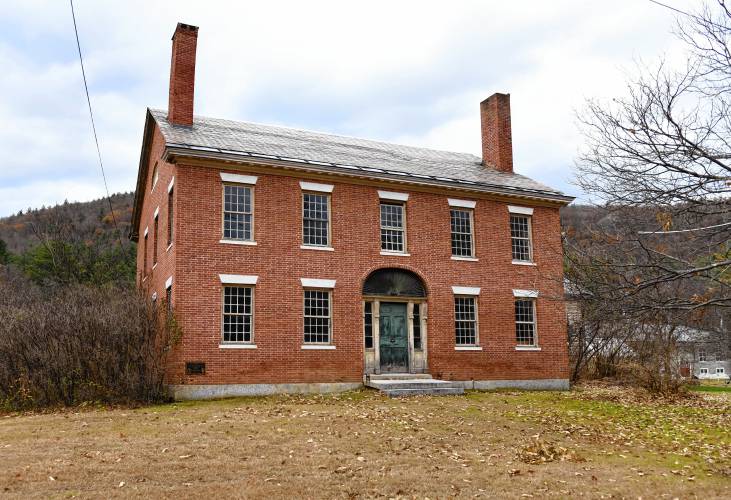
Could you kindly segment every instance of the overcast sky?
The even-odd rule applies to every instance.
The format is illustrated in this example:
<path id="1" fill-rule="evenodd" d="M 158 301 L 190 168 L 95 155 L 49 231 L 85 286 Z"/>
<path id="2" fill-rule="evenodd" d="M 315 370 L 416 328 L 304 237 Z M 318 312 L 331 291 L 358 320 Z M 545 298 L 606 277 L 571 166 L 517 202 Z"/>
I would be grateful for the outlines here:
<path id="1" fill-rule="evenodd" d="M 171 36 L 177 21 L 199 25 L 195 112 L 201 115 L 289 126 L 400 143 L 480 154 L 478 102 L 495 92 L 511 93 L 515 170 L 573 195 L 581 195 L 570 183 L 574 158 L 582 143 L 573 117 L 587 97 L 607 98 L 624 92 L 624 82 L 640 59 L 649 62 L 681 52 L 671 33 L 675 21 L 673 13 L 646 0 L 458 1 L 251 1 L 243 2 L 75 0 L 76 15 L 99 136 L 111 192 L 134 190 L 146 107 L 167 108 Z M 0 216 L 43 205 L 100 198 L 104 193 L 88 116 L 68 1 L 3 0 L 0 4 L 3 29 L 0 35 Z M 673 6 L 692 10 L 698 4 L 690 0 L 666 0 Z"/>

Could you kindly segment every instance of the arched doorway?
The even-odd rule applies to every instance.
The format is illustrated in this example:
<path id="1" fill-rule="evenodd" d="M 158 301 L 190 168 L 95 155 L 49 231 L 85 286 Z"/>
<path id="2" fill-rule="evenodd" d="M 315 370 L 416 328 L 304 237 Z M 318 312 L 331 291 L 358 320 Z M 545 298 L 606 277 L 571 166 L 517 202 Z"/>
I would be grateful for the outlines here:
<path id="1" fill-rule="evenodd" d="M 383 268 L 372 272 L 364 281 L 362 293 L 363 297 L 365 358 L 365 373 L 422 373 L 427 371 L 426 343 L 427 297 L 426 288 L 421 278 L 416 274 L 408 270 L 397 268 Z"/>

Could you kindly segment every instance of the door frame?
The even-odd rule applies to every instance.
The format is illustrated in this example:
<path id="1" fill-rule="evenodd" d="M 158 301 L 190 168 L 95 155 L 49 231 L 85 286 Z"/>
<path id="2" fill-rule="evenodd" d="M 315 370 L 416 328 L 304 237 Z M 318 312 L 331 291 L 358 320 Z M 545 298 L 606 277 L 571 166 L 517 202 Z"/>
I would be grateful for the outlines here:
<path id="1" fill-rule="evenodd" d="M 428 372 L 427 327 L 428 311 L 427 298 L 380 296 L 363 297 L 361 311 L 365 310 L 365 302 L 372 302 L 372 319 L 373 349 L 364 349 L 364 372 L 369 374 L 368 355 L 372 357 L 371 373 L 381 374 L 380 359 L 380 302 L 407 303 L 407 329 L 408 373 L 423 373 Z M 421 349 L 416 351 L 413 344 L 413 304 L 420 304 Z M 365 314 L 361 314 L 362 322 Z M 417 357 L 421 358 L 417 364 Z"/>

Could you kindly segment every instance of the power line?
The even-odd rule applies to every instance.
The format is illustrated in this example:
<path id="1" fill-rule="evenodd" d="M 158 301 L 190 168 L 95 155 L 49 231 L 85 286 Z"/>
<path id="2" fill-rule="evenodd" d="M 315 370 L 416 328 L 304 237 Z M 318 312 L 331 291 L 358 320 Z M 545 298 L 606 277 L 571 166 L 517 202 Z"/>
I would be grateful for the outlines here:
<path id="1" fill-rule="evenodd" d="M 683 15 L 693 18 L 696 17 L 686 12 L 679 9 L 666 4 L 656 0 L 648 0 L 649 2 L 676 12 Z"/>
<path id="2" fill-rule="evenodd" d="M 722 227 L 726 226 L 731 225 L 731 221 L 726 223 L 723 223 L 714 225 L 697 228 L 685 229 L 681 230 L 659 231 L 639 231 L 638 234 L 649 235 L 647 234 L 660 235 L 691 232 L 700 231 Z"/>
<path id="3" fill-rule="evenodd" d="M 95 143 L 100 167 L 102 175 L 107 198 L 112 218 L 119 242 L 120 247 L 124 247 L 121 237 L 110 196 L 105 171 L 103 165 L 98 138 L 88 88 L 83 61 L 74 9 L 73 0 L 70 0 L 71 11 L 72 15 L 74 29 L 77 46 L 85 91 Z"/>

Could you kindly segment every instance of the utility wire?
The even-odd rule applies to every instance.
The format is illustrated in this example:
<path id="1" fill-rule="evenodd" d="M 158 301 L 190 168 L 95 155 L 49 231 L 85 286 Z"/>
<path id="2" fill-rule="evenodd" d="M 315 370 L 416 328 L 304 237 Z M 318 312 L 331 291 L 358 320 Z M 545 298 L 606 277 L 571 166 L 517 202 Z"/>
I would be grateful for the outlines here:
<path id="1" fill-rule="evenodd" d="M 99 145 L 98 137 L 95 125 L 86 76 L 85 73 L 76 20 L 74 10 L 73 0 L 70 0 L 71 11 L 76 41 L 79 57 L 85 91 L 90 117 L 98 158 L 110 211 L 120 246 L 124 248 L 111 200 Z"/>
<path id="2" fill-rule="evenodd" d="M 726 223 L 723 223 L 714 225 L 697 228 L 685 229 L 681 230 L 659 231 L 639 231 L 638 234 L 649 235 L 649 234 L 656 235 L 661 235 L 678 233 L 682 233 L 700 231 L 722 227 L 726 226 L 731 225 L 731 221 Z"/>
<path id="3" fill-rule="evenodd" d="M 649 2 L 676 12 L 680 14 L 684 15 L 688 17 L 694 18 L 697 17 L 684 11 L 666 4 L 656 0 L 648 0 Z"/>

